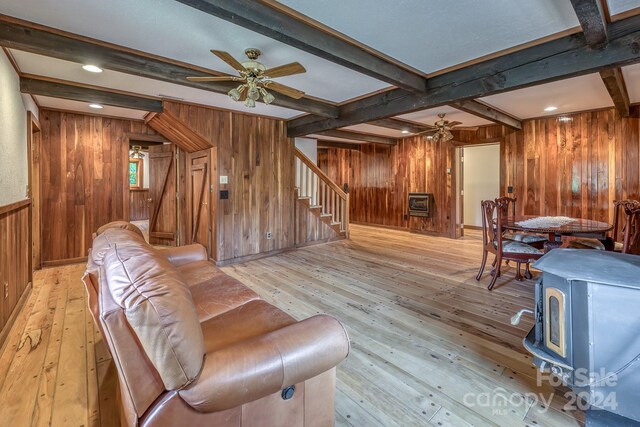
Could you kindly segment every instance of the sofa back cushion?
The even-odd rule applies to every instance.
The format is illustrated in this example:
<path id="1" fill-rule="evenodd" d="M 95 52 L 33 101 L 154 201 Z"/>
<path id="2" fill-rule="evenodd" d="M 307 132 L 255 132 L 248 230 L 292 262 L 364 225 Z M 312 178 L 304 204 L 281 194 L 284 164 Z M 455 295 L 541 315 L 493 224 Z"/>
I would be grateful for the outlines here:
<path id="1" fill-rule="evenodd" d="M 144 246 L 149 246 L 141 235 L 133 231 L 121 228 L 111 228 L 105 230 L 95 237 L 89 255 L 87 270 L 97 270 L 103 263 L 104 257 L 111 246 L 118 244 L 121 246 L 127 245 Z"/>
<path id="2" fill-rule="evenodd" d="M 205 351 L 202 331 L 191 295 L 187 286 L 167 259 L 161 256 L 149 245 L 114 244 L 105 254 L 103 266 L 108 286 L 115 302 L 123 308 L 128 322 L 135 333 L 151 362 L 158 372 L 167 390 L 179 389 L 196 379 L 202 367 Z"/>

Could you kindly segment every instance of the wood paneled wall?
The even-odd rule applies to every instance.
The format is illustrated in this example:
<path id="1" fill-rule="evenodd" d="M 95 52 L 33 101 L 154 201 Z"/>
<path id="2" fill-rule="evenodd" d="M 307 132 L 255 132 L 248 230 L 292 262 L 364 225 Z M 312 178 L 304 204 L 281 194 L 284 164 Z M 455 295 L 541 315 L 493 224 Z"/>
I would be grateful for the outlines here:
<path id="1" fill-rule="evenodd" d="M 630 118 L 621 118 L 613 108 L 567 115 L 523 121 L 523 130 L 515 132 L 500 126 L 481 127 L 477 132 L 461 131 L 456 133 L 456 140 L 450 144 L 436 146 L 414 137 L 401 140 L 397 146 L 389 147 L 367 144 L 359 150 L 331 149 L 319 152 L 319 167 L 340 185 L 346 182 L 350 185 L 352 221 L 404 228 L 419 231 L 435 232 L 453 237 L 455 232 L 454 169 L 449 175 L 446 168 L 454 168 L 455 146 L 470 144 L 501 143 L 501 195 L 507 195 L 510 186 L 518 200 L 517 209 L 519 215 L 563 215 L 598 220 L 613 223 L 613 200 L 640 199 L 640 123 L 638 107 L 634 107 Z M 407 212 L 406 196 L 409 191 L 426 191 L 435 193 L 435 217 L 432 222 L 418 219 L 405 220 L 403 216 Z"/>
<path id="2" fill-rule="evenodd" d="M 149 189 L 130 189 L 129 214 L 129 218 L 131 221 L 142 220 L 149 220 L 149 205 L 148 201 L 149 197 Z"/>
<path id="3" fill-rule="evenodd" d="M 631 118 L 623 118 L 612 108 L 603 110 L 567 115 L 565 119 L 549 118 L 524 121 L 522 132 L 507 133 L 501 146 L 501 190 L 506 195 L 508 186 L 512 186 L 519 201 L 517 206 L 518 214 L 537 215 L 562 215 L 593 219 L 612 223 L 613 219 L 612 201 L 630 198 L 640 200 L 640 121 L 637 108 L 632 109 Z"/>
<path id="4" fill-rule="evenodd" d="M 27 289 L 31 280 L 31 253 L 29 249 L 31 242 L 29 209 L 30 211 L 30 199 L 0 207 L 0 344 L 1 348 L 7 332 L 11 325 L 14 313 Z"/>
<path id="5" fill-rule="evenodd" d="M 332 148 L 320 151 L 318 155 L 318 166 L 340 186 L 348 183 L 351 200 L 350 218 L 351 222 L 374 224 L 448 236 L 453 236 L 455 232 L 455 218 L 452 202 L 452 190 L 455 186 L 454 175 L 448 171 L 453 166 L 455 147 L 450 143 L 433 143 L 421 137 L 413 137 L 400 140 L 398 144 L 392 147 L 372 144 L 363 145 L 359 150 L 340 149 Z M 407 217 L 408 207 L 408 196 L 409 192 L 428 192 L 434 194 L 434 216 L 430 218 Z"/>
<path id="6" fill-rule="evenodd" d="M 110 221 L 127 219 L 129 215 L 128 157 L 129 143 L 126 133 L 156 133 L 141 122 L 47 110 L 40 110 L 40 121 L 42 129 L 41 160 L 42 259 L 44 263 L 85 257 L 91 244 L 91 235 L 100 226 Z"/>
<path id="7" fill-rule="evenodd" d="M 209 141 L 217 150 L 219 176 L 228 176 L 228 184 L 219 184 L 219 190 L 229 190 L 229 199 L 217 201 L 217 259 L 220 261 L 287 248 L 294 246 L 294 169 L 293 140 L 286 137 L 285 121 L 179 103 L 165 103 L 165 108 Z M 265 234 L 270 231 L 273 239 L 268 240 Z"/>

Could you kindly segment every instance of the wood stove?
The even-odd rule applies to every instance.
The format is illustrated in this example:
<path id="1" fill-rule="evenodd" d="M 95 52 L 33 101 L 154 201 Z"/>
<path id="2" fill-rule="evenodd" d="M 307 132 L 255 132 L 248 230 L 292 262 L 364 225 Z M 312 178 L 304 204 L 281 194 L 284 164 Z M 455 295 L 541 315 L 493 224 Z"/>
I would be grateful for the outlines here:
<path id="1" fill-rule="evenodd" d="M 543 272 L 535 287 L 534 326 L 523 341 L 524 346 L 534 357 L 534 363 L 541 371 L 550 372 L 574 391 L 575 395 L 587 402 L 587 426 L 614 425 L 619 426 L 636 425 L 640 418 L 640 256 L 593 250 L 555 249 L 542 258 L 533 266 Z M 522 310 L 512 319 L 512 323 L 517 324 L 522 313 L 530 310 Z"/>
<path id="2" fill-rule="evenodd" d="M 428 218 L 432 217 L 433 205 L 433 193 L 409 193 L 409 198 L 408 202 L 409 210 L 409 216 L 424 217 Z"/>

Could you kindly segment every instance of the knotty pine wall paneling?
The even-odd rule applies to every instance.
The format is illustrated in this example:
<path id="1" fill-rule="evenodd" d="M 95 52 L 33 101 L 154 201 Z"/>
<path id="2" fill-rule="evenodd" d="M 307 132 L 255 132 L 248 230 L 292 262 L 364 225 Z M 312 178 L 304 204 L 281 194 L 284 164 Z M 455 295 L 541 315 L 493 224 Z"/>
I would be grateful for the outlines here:
<path id="1" fill-rule="evenodd" d="M 217 201 L 217 261 L 223 261 L 240 257 L 289 248 L 295 245 L 294 192 L 294 170 L 293 139 L 287 138 L 285 122 L 281 120 L 181 103 L 166 102 L 164 107 L 217 147 L 218 167 L 218 176 L 228 176 L 229 184 L 219 184 L 219 190 L 229 190 L 229 199 Z M 268 240 L 265 235 L 270 230 L 273 239 Z"/>
<path id="2" fill-rule="evenodd" d="M 128 175 L 129 143 L 126 132 L 156 134 L 141 121 L 125 120 L 42 109 L 40 113 L 42 139 L 41 144 L 41 203 L 42 225 L 42 259 L 45 264 L 85 257 L 91 244 L 91 235 L 100 226 L 111 221 L 129 219 L 129 192 Z"/>

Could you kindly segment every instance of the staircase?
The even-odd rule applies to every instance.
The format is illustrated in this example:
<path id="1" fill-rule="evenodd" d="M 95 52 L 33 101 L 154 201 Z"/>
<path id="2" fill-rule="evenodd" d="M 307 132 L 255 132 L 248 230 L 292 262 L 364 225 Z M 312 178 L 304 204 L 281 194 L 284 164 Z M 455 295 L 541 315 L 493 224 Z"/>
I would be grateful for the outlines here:
<path id="1" fill-rule="evenodd" d="M 304 205 L 315 217 L 335 231 L 336 235 L 343 238 L 349 238 L 349 194 L 345 192 L 299 150 L 295 148 L 296 189 L 298 202 Z"/>

